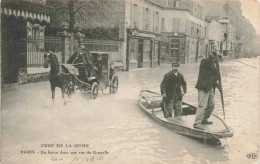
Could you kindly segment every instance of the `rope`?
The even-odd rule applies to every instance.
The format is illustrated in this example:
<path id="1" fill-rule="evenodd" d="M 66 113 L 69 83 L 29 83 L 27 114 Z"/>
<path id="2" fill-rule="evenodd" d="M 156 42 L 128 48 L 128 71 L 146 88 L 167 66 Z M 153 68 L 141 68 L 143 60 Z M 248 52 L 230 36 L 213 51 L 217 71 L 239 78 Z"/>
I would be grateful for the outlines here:
<path id="1" fill-rule="evenodd" d="M 251 67 L 255 69 L 258 69 L 256 67 L 249 65 L 240 61 L 236 61 L 238 62 L 245 65 L 249 67 Z"/>

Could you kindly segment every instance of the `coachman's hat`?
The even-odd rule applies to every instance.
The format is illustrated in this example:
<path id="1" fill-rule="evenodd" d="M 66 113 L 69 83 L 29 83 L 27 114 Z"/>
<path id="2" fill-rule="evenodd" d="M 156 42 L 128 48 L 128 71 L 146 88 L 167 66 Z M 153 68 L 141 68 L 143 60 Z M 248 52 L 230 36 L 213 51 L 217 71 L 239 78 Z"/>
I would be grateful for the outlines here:
<path id="1" fill-rule="evenodd" d="M 181 65 L 179 63 L 175 62 L 173 62 L 172 65 L 172 67 L 179 67 Z"/>

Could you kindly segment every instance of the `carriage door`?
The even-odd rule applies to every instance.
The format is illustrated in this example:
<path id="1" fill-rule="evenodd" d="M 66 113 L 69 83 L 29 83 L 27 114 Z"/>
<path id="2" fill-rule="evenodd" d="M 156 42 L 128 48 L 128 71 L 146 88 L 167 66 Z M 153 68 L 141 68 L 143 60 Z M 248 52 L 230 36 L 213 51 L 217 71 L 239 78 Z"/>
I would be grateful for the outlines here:
<path id="1" fill-rule="evenodd" d="M 171 45 L 170 49 L 171 53 L 170 51 L 171 55 L 171 57 L 175 58 L 174 59 L 174 61 L 179 62 L 180 50 L 180 39 L 171 39 Z"/>
<path id="2" fill-rule="evenodd" d="M 143 39 L 139 39 L 138 42 L 138 68 L 142 68 L 143 66 L 143 48 L 144 40 Z"/>

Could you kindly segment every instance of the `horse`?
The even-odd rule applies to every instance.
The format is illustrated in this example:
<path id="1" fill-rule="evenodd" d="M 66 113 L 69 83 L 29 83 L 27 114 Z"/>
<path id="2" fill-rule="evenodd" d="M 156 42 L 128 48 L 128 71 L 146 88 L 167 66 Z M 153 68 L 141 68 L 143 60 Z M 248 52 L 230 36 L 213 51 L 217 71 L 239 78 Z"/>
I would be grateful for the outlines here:
<path id="1" fill-rule="evenodd" d="M 66 84 L 68 84 L 68 82 L 65 71 L 61 66 L 59 63 L 57 56 L 51 51 L 47 51 L 44 55 L 44 68 L 48 68 L 50 64 L 51 71 L 50 69 L 50 73 L 49 78 L 51 89 L 53 102 L 55 98 L 55 88 L 57 87 L 61 88 L 62 96 L 62 97 L 64 100 L 64 104 L 65 106 L 66 102 L 64 98 L 64 93 L 65 93 L 69 94 L 66 91 Z"/>

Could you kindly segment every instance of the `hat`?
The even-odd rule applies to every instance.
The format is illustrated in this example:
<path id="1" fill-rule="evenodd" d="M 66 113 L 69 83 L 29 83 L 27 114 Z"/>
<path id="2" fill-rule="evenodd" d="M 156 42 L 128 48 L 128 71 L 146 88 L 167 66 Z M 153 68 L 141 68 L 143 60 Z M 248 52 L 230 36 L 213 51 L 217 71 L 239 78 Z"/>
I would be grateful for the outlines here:
<path id="1" fill-rule="evenodd" d="M 179 67 L 181 65 L 179 63 L 175 62 L 173 62 L 172 65 L 172 67 Z"/>
<path id="2" fill-rule="evenodd" d="M 213 51 L 212 53 L 212 57 L 217 57 L 218 56 L 216 51 Z"/>

